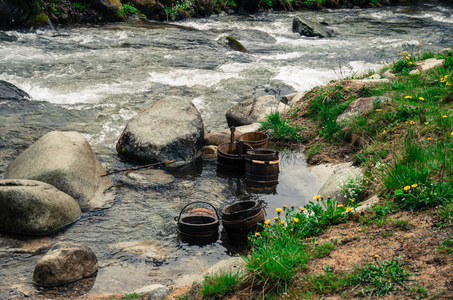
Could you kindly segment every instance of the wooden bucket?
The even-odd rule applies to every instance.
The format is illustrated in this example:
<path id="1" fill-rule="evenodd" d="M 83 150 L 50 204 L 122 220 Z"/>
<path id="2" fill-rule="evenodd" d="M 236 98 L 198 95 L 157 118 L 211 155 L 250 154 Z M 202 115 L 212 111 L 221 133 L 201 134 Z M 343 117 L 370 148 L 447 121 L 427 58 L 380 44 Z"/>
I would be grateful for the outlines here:
<path id="1" fill-rule="evenodd" d="M 232 172 L 243 172 L 245 167 L 245 158 L 248 150 L 252 150 L 252 147 L 246 144 L 239 142 L 234 141 L 233 143 L 224 143 L 219 145 L 217 149 L 217 157 L 218 167 L 221 171 Z"/>
<path id="2" fill-rule="evenodd" d="M 271 149 L 254 149 L 248 151 L 245 160 L 245 180 L 250 183 L 264 185 L 274 185 L 278 183 L 279 169 L 279 162 L 280 160 L 278 156 L 279 152 L 275 150 Z"/>
<path id="3" fill-rule="evenodd" d="M 178 230 L 180 234 L 186 237 L 199 238 L 204 238 L 218 235 L 219 225 L 219 217 L 216 209 L 210 204 L 206 202 L 199 201 L 190 203 L 183 208 L 180 213 L 175 219 L 178 223 Z M 212 209 L 198 208 L 187 210 L 187 206 L 198 204 L 208 205 L 212 207 Z"/>
<path id="4" fill-rule="evenodd" d="M 260 148 L 260 149 L 264 148 L 268 148 L 269 140 L 269 135 L 263 132 L 248 132 L 250 133 L 246 133 L 239 136 L 239 141 L 243 141 L 244 143 L 249 145 L 253 147 L 254 148 Z"/>

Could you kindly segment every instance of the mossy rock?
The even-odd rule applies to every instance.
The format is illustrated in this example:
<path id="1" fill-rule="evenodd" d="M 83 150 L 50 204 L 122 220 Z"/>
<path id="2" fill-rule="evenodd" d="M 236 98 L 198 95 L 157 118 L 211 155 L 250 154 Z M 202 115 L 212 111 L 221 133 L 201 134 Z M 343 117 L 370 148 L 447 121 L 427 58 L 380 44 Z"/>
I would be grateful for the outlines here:
<path id="1" fill-rule="evenodd" d="M 27 25 L 30 27 L 43 27 L 51 25 L 51 23 L 48 16 L 45 14 L 40 14 L 33 16 L 27 23 Z"/>
<path id="2" fill-rule="evenodd" d="M 231 36 L 227 36 L 226 39 L 228 44 L 231 49 L 242 52 L 247 52 L 246 48 L 238 41 L 233 37 Z"/>

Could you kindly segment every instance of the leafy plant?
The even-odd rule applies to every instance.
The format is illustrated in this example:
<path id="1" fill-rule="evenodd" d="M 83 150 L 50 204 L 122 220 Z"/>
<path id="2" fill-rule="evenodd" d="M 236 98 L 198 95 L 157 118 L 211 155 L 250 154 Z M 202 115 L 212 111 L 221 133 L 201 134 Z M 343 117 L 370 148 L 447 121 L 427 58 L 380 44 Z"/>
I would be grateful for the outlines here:
<path id="1" fill-rule="evenodd" d="M 401 290 L 401 287 L 405 289 L 404 282 L 408 280 L 409 272 L 402 268 L 403 263 L 400 261 L 400 257 L 395 258 L 381 263 L 377 258 L 374 264 L 370 263 L 361 268 L 357 268 L 357 274 L 351 277 L 349 283 L 355 285 L 364 286 L 360 289 L 360 293 L 366 296 L 376 295 L 378 297 L 386 295 L 393 291 Z"/>
<path id="2" fill-rule="evenodd" d="M 194 13 L 194 9 L 193 9 L 195 1 L 196 0 L 180 0 L 176 2 L 170 7 L 165 7 L 165 12 L 167 16 L 167 19 L 169 16 L 172 20 L 176 20 L 178 16 L 178 12 L 186 13 L 191 17 Z"/>
<path id="3" fill-rule="evenodd" d="M 133 292 L 135 293 L 130 293 L 125 295 L 122 299 L 140 299 L 144 297 L 144 295 L 140 294 Z"/>
<path id="4" fill-rule="evenodd" d="M 136 15 L 142 17 L 146 17 L 141 11 L 131 4 L 123 4 L 122 6 L 125 14 L 128 15 Z"/>
<path id="5" fill-rule="evenodd" d="M 343 181 L 339 182 L 340 193 L 346 197 L 344 198 L 358 200 L 362 198 L 362 195 L 364 195 L 366 191 L 366 181 L 363 175 L 359 173 L 355 173 L 357 174 L 350 174 L 343 179 Z"/>

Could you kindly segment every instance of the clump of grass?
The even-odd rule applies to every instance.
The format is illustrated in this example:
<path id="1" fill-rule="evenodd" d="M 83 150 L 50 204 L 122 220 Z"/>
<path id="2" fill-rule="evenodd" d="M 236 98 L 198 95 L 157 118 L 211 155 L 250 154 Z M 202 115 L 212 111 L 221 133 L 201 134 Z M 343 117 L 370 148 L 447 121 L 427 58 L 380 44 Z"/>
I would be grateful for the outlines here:
<path id="1" fill-rule="evenodd" d="M 261 123 L 263 130 L 269 133 L 271 139 L 277 142 L 284 143 L 300 143 L 303 141 L 303 137 L 300 134 L 301 129 L 299 127 L 290 125 L 288 120 L 282 119 L 279 112 L 274 112 L 267 116 L 266 115 L 266 120 Z"/>
<path id="2" fill-rule="evenodd" d="M 350 278 L 349 284 L 361 287 L 359 290 L 361 295 L 370 297 L 374 295 L 378 297 L 386 295 L 393 291 L 405 289 L 404 282 L 408 280 L 409 272 L 402 268 L 403 264 L 398 257 L 381 263 L 377 258 L 375 263 L 370 263 L 361 268 L 357 268 L 357 273 Z"/>
<path id="3" fill-rule="evenodd" d="M 448 254 L 453 255 L 453 237 L 451 237 L 447 239 L 439 246 L 438 251 L 441 254 Z"/>
<path id="4" fill-rule="evenodd" d="M 416 66 L 414 65 L 415 59 L 406 51 L 405 50 L 403 54 L 399 53 L 400 58 L 401 57 L 398 61 L 394 63 L 392 67 L 392 71 L 396 74 L 407 75 L 411 72 L 410 71 L 414 70 Z"/>
<path id="5" fill-rule="evenodd" d="M 321 258 L 329 256 L 331 252 L 335 249 L 336 244 L 338 241 L 336 238 L 335 240 L 331 242 L 327 242 L 314 246 L 313 251 L 313 257 L 317 258 Z M 312 240 L 312 245 L 314 242 L 314 240 Z"/>
<path id="6" fill-rule="evenodd" d="M 141 299 L 146 296 L 141 294 L 140 294 L 133 292 L 135 293 L 130 293 L 125 295 L 125 296 L 122 297 L 122 299 Z"/>
<path id="7" fill-rule="evenodd" d="M 202 283 L 202 293 L 205 298 L 212 299 L 222 299 L 222 297 L 235 290 L 235 289 L 241 281 L 243 276 L 239 273 L 226 272 L 228 273 L 222 273 L 214 275 L 210 274 L 206 275 Z"/>
<path id="8" fill-rule="evenodd" d="M 340 193 L 347 199 L 354 199 L 361 200 L 366 192 L 367 188 L 367 182 L 363 175 L 359 173 L 354 174 L 350 174 L 343 179 L 343 180 L 339 182 Z"/>

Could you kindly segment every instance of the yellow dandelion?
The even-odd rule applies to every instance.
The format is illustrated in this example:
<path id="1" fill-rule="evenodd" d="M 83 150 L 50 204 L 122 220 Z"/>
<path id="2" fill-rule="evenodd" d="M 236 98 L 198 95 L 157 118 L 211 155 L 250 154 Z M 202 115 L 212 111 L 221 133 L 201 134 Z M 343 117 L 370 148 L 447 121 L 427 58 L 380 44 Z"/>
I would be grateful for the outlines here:
<path id="1" fill-rule="evenodd" d="M 351 207 L 347 207 L 346 210 L 348 213 L 352 211 L 352 208 Z"/>
<path id="2" fill-rule="evenodd" d="M 429 137 L 426 139 L 429 141 L 431 141 L 431 138 Z"/>
<path id="3" fill-rule="evenodd" d="M 256 237 L 260 236 L 260 234 L 261 233 L 257 232 L 255 234 Z"/>
<path id="4" fill-rule="evenodd" d="M 410 121 L 411 126 L 412 125 L 416 123 L 414 121 Z"/>
<path id="5" fill-rule="evenodd" d="M 445 115 L 441 116 L 444 118 L 447 118 L 447 116 Z"/>
<path id="6" fill-rule="evenodd" d="M 270 220 L 266 220 L 264 223 L 267 225 L 270 224 Z"/>
<path id="7" fill-rule="evenodd" d="M 415 184 L 412 184 L 411 187 L 413 188 L 415 188 L 419 185 Z"/>
<path id="8" fill-rule="evenodd" d="M 379 258 L 379 256 L 380 255 L 376 254 L 375 253 L 374 258 Z"/>
<path id="9" fill-rule="evenodd" d="M 414 63 L 410 62 L 409 62 L 410 65 Z"/>
<path id="10" fill-rule="evenodd" d="M 406 56 L 406 59 L 409 60 L 411 58 L 408 56 Z"/>
<path id="11" fill-rule="evenodd" d="M 407 54 L 408 57 L 411 57 L 411 54 Z"/>
<path id="12" fill-rule="evenodd" d="M 422 45 L 420 42 L 419 46 L 421 47 Z"/>
<path id="13" fill-rule="evenodd" d="M 451 86 L 451 82 L 447 82 L 446 84 L 447 86 Z"/>
<path id="14" fill-rule="evenodd" d="M 409 186 L 405 186 L 404 189 L 404 191 L 408 191 L 411 187 Z"/>
<path id="15" fill-rule="evenodd" d="M 444 78 L 446 78 L 446 79 L 450 77 L 450 75 L 445 75 Z"/>
<path id="16" fill-rule="evenodd" d="M 331 199 L 331 196 L 327 196 L 328 199 Z"/>
<path id="17" fill-rule="evenodd" d="M 354 199 L 350 199 L 350 202 L 354 202 Z"/>
<path id="18" fill-rule="evenodd" d="M 425 99 L 423 97 L 419 97 L 419 100 L 424 101 Z"/>
<path id="19" fill-rule="evenodd" d="M 281 225 L 284 225 L 285 223 L 285 221 L 281 221 Z"/>
<path id="20" fill-rule="evenodd" d="M 286 209 L 287 207 L 287 205 L 284 205 L 283 208 Z"/>
<path id="21" fill-rule="evenodd" d="M 376 112 L 378 112 L 382 111 L 382 109 L 376 109 Z"/>
<path id="22" fill-rule="evenodd" d="M 339 203 L 338 208 L 341 208 L 345 205 L 340 204 Z"/>
<path id="23" fill-rule="evenodd" d="M 412 99 L 412 96 L 405 96 L 405 99 Z"/>
<path id="24" fill-rule="evenodd" d="M 281 213 L 282 211 L 282 209 L 280 208 L 278 208 L 276 209 L 277 213 Z"/>
<path id="25" fill-rule="evenodd" d="M 313 198 L 316 200 L 320 199 L 321 196 L 319 195 L 317 195 Z"/>
<path id="26" fill-rule="evenodd" d="M 445 76 L 444 78 L 443 76 L 440 80 L 441 83 L 445 82 L 446 80 Z"/>
<path id="27" fill-rule="evenodd" d="M 430 122 L 425 122 L 425 125 L 428 125 L 429 123 Z"/>
<path id="28" fill-rule="evenodd" d="M 305 211 L 307 209 L 303 207 L 300 207 L 301 212 L 302 211 Z"/>
<path id="29" fill-rule="evenodd" d="M 451 132 L 452 137 L 453 136 L 453 132 Z"/>
<path id="30" fill-rule="evenodd" d="M 299 219 L 298 218 L 294 218 L 294 222 L 297 223 L 299 222 Z"/>
<path id="31" fill-rule="evenodd" d="M 274 217 L 274 221 L 277 221 L 279 218 L 278 217 Z"/>
<path id="32" fill-rule="evenodd" d="M 400 56 L 403 54 L 399 53 L 397 54 Z"/>

